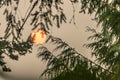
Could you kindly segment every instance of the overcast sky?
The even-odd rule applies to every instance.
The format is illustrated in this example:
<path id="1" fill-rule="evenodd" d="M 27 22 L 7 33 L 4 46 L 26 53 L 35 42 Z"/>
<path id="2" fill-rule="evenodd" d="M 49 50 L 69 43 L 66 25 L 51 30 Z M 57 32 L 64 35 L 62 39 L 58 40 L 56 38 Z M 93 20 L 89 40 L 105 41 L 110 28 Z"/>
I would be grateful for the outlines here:
<path id="1" fill-rule="evenodd" d="M 72 16 L 72 7 L 71 7 L 69 2 L 66 1 L 64 4 L 65 13 L 67 14 L 68 19 L 68 23 L 64 24 L 62 24 L 60 29 L 58 29 L 54 26 L 53 25 L 52 31 L 52 35 L 59 37 L 63 39 L 63 41 L 67 42 L 67 43 L 80 53 L 89 58 L 90 58 L 90 50 L 89 50 L 82 46 L 87 42 L 87 37 L 91 35 L 89 32 L 86 32 L 86 26 L 94 27 L 95 29 L 96 23 L 90 19 L 94 18 L 93 17 L 93 16 L 81 14 L 78 14 L 78 9 L 76 12 L 76 17 L 75 15 L 76 21 L 76 26 L 71 23 L 71 24 L 69 23 L 70 19 Z M 32 54 L 28 54 L 25 56 L 21 56 L 19 60 L 20 61 L 13 61 L 7 58 L 6 59 L 8 63 L 8 65 L 12 70 L 12 72 L 8 73 L 2 72 L 1 70 L 0 76 L 1 76 L 0 80 L 14 80 L 19 77 L 20 78 L 22 79 L 20 80 L 24 80 L 21 78 L 28 78 L 30 80 L 38 80 L 39 75 L 40 75 L 45 68 L 45 64 L 46 64 L 45 62 L 41 62 L 36 56 L 37 52 L 37 50 L 35 47 Z M 28 2 L 26 1 L 28 0 L 20 0 L 24 2 L 21 2 L 21 7 L 19 9 L 20 13 L 24 18 L 24 13 L 25 15 L 26 10 L 29 6 Z M 29 22 L 29 20 L 28 20 L 25 26 L 26 26 L 26 29 L 24 33 L 24 37 L 26 38 L 28 34 L 25 33 L 30 33 Z M 6 25 L 2 24 L 0 25 L 2 26 L 0 31 L 0 35 L 3 35 L 3 32 L 4 28 L 2 28 Z M 0 14 L 0 21 L 1 23 L 4 22 L 2 14 Z M 79 6 L 80 5 L 76 5 L 75 8 L 77 9 Z M 1 13 L 3 11 L 1 10 L 0 10 Z"/>

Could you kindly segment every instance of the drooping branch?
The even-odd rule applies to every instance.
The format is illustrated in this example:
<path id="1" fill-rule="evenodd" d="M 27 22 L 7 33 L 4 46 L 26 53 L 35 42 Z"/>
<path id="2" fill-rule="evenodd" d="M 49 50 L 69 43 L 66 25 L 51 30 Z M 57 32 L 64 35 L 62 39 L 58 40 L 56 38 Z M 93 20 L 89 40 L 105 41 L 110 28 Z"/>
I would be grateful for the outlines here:
<path id="1" fill-rule="evenodd" d="M 43 60 L 47 60 L 48 61 L 47 65 L 47 69 L 45 71 L 42 75 L 42 76 L 45 75 L 53 75 L 57 74 L 57 76 L 60 76 L 60 75 L 69 73 L 69 69 L 71 74 L 72 73 L 73 74 L 76 69 L 77 66 L 81 68 L 83 68 L 89 72 L 90 70 L 90 73 L 88 74 L 94 75 L 94 73 L 99 76 L 102 76 L 100 75 L 105 76 L 101 74 L 103 73 L 107 73 L 106 75 L 114 74 L 113 72 L 109 71 L 110 70 L 104 68 L 100 65 L 87 58 L 80 53 L 79 53 L 73 48 L 61 39 L 57 37 L 50 36 L 49 40 L 46 41 L 49 42 L 57 46 L 55 47 L 57 48 L 53 49 L 53 52 L 49 54 L 50 53 L 46 54 L 48 52 L 46 51 L 41 50 L 39 53 L 39 58 L 40 56 Z M 60 51 L 60 52 L 61 53 L 56 56 L 53 55 L 57 50 Z M 52 58 L 48 56 L 48 55 L 52 54 L 55 58 L 55 59 Z M 61 68 L 62 66 L 67 67 L 68 71 L 66 71 L 66 68 Z M 97 69 L 99 70 L 95 71 L 93 70 L 97 68 Z M 59 74 L 56 72 L 60 71 L 60 73 Z M 56 62 L 56 58 L 58 60 L 58 62 Z M 58 64 L 59 62 L 60 61 L 61 64 Z M 57 69 L 59 71 L 56 71 L 56 67 Z M 54 79 L 56 76 L 53 76 Z M 81 74 L 85 74 L 83 73 L 81 72 Z"/>
<path id="2" fill-rule="evenodd" d="M 68 66 L 66 66 L 66 64 L 63 63 L 60 59 L 53 55 L 53 53 L 49 51 L 46 47 L 43 47 L 43 46 L 42 47 L 39 47 L 39 53 L 38 53 L 38 57 L 41 57 L 42 58 L 42 60 L 44 60 L 47 61 L 47 67 L 41 75 L 40 77 L 42 77 L 44 75 L 46 76 L 47 74 L 49 74 L 49 71 L 50 73 L 53 73 L 53 74 L 51 74 L 52 76 L 51 78 L 55 77 L 56 76 L 59 75 L 60 73 L 63 72 L 64 70 L 66 70 L 71 72 L 72 70 L 68 68 Z M 54 74 L 56 72 L 57 74 Z M 64 68 L 63 70 L 62 68 Z M 48 77 L 50 77 L 50 75 Z M 55 69 L 53 70 L 53 69 Z M 55 71 L 54 71 L 55 70 Z M 52 71 L 53 71 L 53 72 Z"/>
<path id="3" fill-rule="evenodd" d="M 23 28 L 26 22 L 31 14 L 31 13 L 34 9 L 38 2 L 38 0 L 36 0 L 33 5 L 29 12 L 28 13 L 21 26 L 19 30 L 19 34 L 17 35 L 20 35 L 21 31 Z"/>

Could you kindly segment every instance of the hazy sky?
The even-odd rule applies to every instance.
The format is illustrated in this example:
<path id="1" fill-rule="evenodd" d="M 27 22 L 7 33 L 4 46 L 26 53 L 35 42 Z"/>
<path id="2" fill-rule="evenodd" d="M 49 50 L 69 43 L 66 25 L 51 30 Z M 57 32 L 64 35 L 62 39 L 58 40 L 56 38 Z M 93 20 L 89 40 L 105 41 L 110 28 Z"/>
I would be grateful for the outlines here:
<path id="1" fill-rule="evenodd" d="M 54 26 L 53 27 L 51 31 L 52 31 L 52 35 L 56 36 L 61 38 L 76 50 L 80 53 L 84 55 L 85 56 L 90 58 L 90 50 L 89 50 L 82 46 L 87 42 L 87 37 L 92 34 L 88 33 L 90 32 L 86 32 L 86 26 L 95 27 L 96 23 L 90 19 L 94 18 L 93 17 L 89 15 L 78 14 L 78 12 L 79 10 L 76 11 L 76 17 L 75 15 L 76 21 L 76 26 L 71 23 L 71 25 L 69 22 L 71 17 L 72 17 L 72 7 L 71 7 L 69 2 L 66 1 L 64 4 L 65 13 L 67 14 L 68 22 L 68 23 L 64 24 L 62 24 L 60 29 L 59 29 Z M 32 54 L 28 54 L 25 56 L 21 56 L 19 60 L 20 61 L 13 61 L 8 58 L 6 58 L 7 62 L 8 62 L 8 66 L 12 69 L 12 72 L 8 73 L 2 72 L 1 70 L 0 76 L 1 76 L 0 80 L 15 80 L 19 77 L 22 80 L 23 80 L 22 78 L 28 78 L 30 80 L 37 80 L 40 74 L 41 74 L 45 67 L 46 62 L 41 62 L 40 59 L 38 59 L 36 55 L 37 54 L 37 50 L 35 47 Z M 20 14 L 24 17 L 25 11 L 26 13 L 26 8 L 30 7 L 27 1 L 28 0 L 22 0 L 20 9 L 19 7 Z M 26 38 L 28 34 L 25 33 L 30 33 L 29 22 L 29 20 L 28 20 L 25 26 L 26 28 L 24 32 L 24 38 Z M 2 28 L 1 26 L 0 34 L 3 35 L 4 25 L 5 24 L 1 24 Z M 1 23 L 4 22 L 3 18 L 4 18 L 0 12 L 0 21 Z M 79 5 L 76 5 L 75 8 L 78 9 Z M 3 11 L 1 10 L 0 10 L 1 13 Z"/>

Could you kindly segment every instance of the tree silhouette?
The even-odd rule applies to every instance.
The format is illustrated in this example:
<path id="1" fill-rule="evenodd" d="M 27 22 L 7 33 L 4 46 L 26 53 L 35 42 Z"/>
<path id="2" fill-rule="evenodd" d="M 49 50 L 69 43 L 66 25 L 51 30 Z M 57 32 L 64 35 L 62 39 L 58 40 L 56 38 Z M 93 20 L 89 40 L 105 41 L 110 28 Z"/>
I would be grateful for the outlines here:
<path id="1" fill-rule="evenodd" d="M 106 79 L 113 80 L 119 80 L 120 78 L 119 73 L 120 75 L 120 44 L 119 46 L 120 38 L 120 27 L 119 29 L 120 23 L 119 25 L 120 17 L 119 19 L 120 11 L 120 1 L 118 0 L 111 0 L 113 1 L 107 0 L 67 0 L 72 3 L 73 9 L 73 16 L 70 22 L 73 22 L 75 25 L 75 19 L 74 14 L 75 16 L 75 10 L 74 5 L 79 4 L 81 4 L 80 11 L 80 13 L 89 14 L 94 14 L 95 16 L 94 20 L 96 21 L 101 28 L 101 32 L 97 32 L 96 30 L 89 27 L 88 28 L 87 30 L 93 32 L 93 35 L 88 38 L 94 40 L 93 42 L 86 45 L 85 46 L 92 49 L 92 53 L 96 58 L 97 62 L 94 62 L 89 59 L 85 57 L 80 53 L 78 52 L 68 44 L 61 39 L 50 35 L 50 27 L 52 27 L 54 21 L 57 25 L 55 27 L 60 28 L 62 23 L 66 23 L 67 21 L 66 15 L 64 12 L 64 8 L 62 8 L 64 1 L 60 0 L 29 0 L 29 2 L 32 6 L 24 18 L 20 19 L 19 20 L 16 16 L 18 9 L 20 0 L 0 0 L 0 8 L 6 7 L 5 8 L 3 14 L 4 14 L 6 21 L 5 34 L 4 36 L 0 38 L 0 66 L 2 67 L 3 71 L 12 71 L 6 66 L 6 62 L 4 60 L 4 55 L 6 55 L 12 59 L 14 60 L 18 60 L 18 55 L 24 55 L 27 53 L 32 51 L 32 48 L 33 44 L 30 38 L 30 36 L 28 36 L 27 40 L 24 41 L 22 37 L 23 36 L 22 31 L 24 31 L 25 26 L 24 26 L 27 21 L 31 16 L 32 18 L 31 23 L 29 24 L 33 26 L 32 30 L 39 29 L 43 29 L 48 36 L 48 40 L 47 38 L 46 43 L 52 44 L 56 46 L 53 50 L 54 51 L 50 51 L 44 46 L 40 46 L 39 48 L 38 57 L 43 58 L 41 59 L 47 61 L 47 67 L 43 73 L 40 77 L 45 77 L 52 80 L 108 80 Z M 61 52 L 56 57 L 53 53 L 57 51 Z M 19 53 L 17 55 L 13 54 L 15 53 Z M 105 68 L 101 66 L 104 64 Z"/>

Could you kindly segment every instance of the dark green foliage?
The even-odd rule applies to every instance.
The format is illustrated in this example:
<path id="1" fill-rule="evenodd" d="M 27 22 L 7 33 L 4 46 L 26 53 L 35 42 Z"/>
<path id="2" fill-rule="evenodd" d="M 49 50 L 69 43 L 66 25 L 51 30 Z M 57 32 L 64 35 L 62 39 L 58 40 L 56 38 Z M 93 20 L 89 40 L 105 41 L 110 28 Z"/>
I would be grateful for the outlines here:
<path id="1" fill-rule="evenodd" d="M 72 20 L 75 25 L 75 9 L 74 5 L 79 4 L 81 4 L 80 11 L 80 13 L 94 14 L 95 15 L 94 19 L 101 28 L 101 32 L 98 33 L 95 29 L 88 28 L 87 31 L 92 31 L 93 35 L 88 38 L 89 40 L 93 40 L 93 42 L 85 46 L 92 49 L 92 55 L 96 57 L 96 64 L 95 62 L 90 60 L 79 53 L 73 48 L 59 38 L 54 37 L 50 35 L 47 40 L 46 43 L 51 43 L 56 46 L 52 51 L 50 51 L 45 47 L 40 47 L 39 50 L 38 57 L 41 57 L 43 61 L 47 61 L 47 67 L 43 73 L 42 76 L 44 76 L 52 80 L 119 80 L 120 78 L 119 73 L 120 75 L 120 21 L 120 1 L 118 0 L 112 0 L 110 3 L 110 0 L 67 0 L 70 1 L 72 6 L 73 6 L 73 15 L 71 20 L 70 21 L 71 24 Z M 52 26 L 57 26 L 55 27 L 60 28 L 62 23 L 66 23 L 67 18 L 63 8 L 62 7 L 64 3 L 64 1 L 60 0 L 29 0 L 30 4 L 32 5 L 30 10 L 29 10 L 24 18 L 19 19 L 16 17 L 16 13 L 18 9 L 20 0 L 0 0 L 0 8 L 5 7 L 3 14 L 5 16 L 6 24 L 5 34 L 4 36 L 0 38 L 0 66 L 2 67 L 3 71 L 8 71 L 8 72 L 12 71 L 6 66 L 6 61 L 4 61 L 4 58 L 6 54 L 10 59 L 17 60 L 19 59 L 19 55 L 24 55 L 27 53 L 31 52 L 33 43 L 30 40 L 30 36 L 28 36 L 28 39 L 23 41 L 22 36 L 23 36 L 22 31 L 24 30 L 25 26 L 24 26 L 28 19 L 32 18 L 30 23 L 33 27 L 32 30 L 38 29 L 42 29 L 43 30 L 49 35 Z M 61 53 L 55 56 L 54 53 L 56 52 L 58 51 Z M 18 6 L 13 6 L 13 2 L 17 5 Z M 14 7 L 10 10 L 8 9 L 12 6 Z M 105 70 L 102 66 L 101 65 L 105 66 Z"/>
<path id="2" fill-rule="evenodd" d="M 18 60 L 19 56 L 17 55 L 24 55 L 28 52 L 31 52 L 31 48 L 32 44 L 28 41 L 27 42 L 15 43 L 16 42 L 12 43 L 8 41 L 6 39 L 5 41 L 2 37 L 0 40 L 0 63 L 1 67 L 4 66 L 6 67 L 2 67 L 5 68 L 2 70 L 7 71 L 6 69 L 8 68 L 4 65 L 7 63 L 4 61 L 4 56 L 7 55 L 9 57 L 11 58 L 9 59 Z M 14 53 L 18 53 L 19 54 L 14 54 Z M 8 71 L 10 71 L 9 69 Z"/>
<path id="3" fill-rule="evenodd" d="M 80 77 L 79 79 L 86 80 L 84 76 L 86 74 L 86 76 L 89 75 L 91 74 L 94 78 L 92 76 L 91 80 L 98 80 L 107 80 L 105 79 L 114 80 L 119 80 L 120 78 L 119 76 L 120 72 L 120 54 L 120 48 L 119 50 L 120 44 L 119 46 L 120 39 L 119 22 L 120 20 L 119 16 L 120 12 L 119 8 L 119 2 L 118 0 L 114 0 L 110 2 L 108 1 L 110 0 L 81 0 L 79 1 L 83 4 L 82 5 L 80 12 L 91 14 L 95 13 L 95 20 L 98 24 L 98 25 L 100 24 L 102 28 L 101 32 L 98 33 L 96 30 L 89 28 L 88 30 L 93 32 L 94 34 L 94 35 L 89 37 L 89 39 L 91 39 L 95 41 L 85 46 L 92 49 L 92 55 L 95 56 L 99 64 L 105 65 L 108 70 L 107 71 L 99 72 L 100 68 L 99 67 L 97 64 L 96 68 L 98 69 L 98 72 L 95 72 L 94 73 L 95 67 L 92 66 L 94 65 L 89 66 L 91 69 L 91 67 L 93 68 L 93 72 L 92 74 L 89 68 L 82 67 L 81 65 L 86 63 L 87 64 L 89 63 L 89 60 L 84 62 L 84 58 L 86 61 L 86 57 L 85 59 L 83 55 L 82 57 L 76 55 L 76 51 L 72 48 L 64 43 L 64 42 L 62 43 L 60 39 L 51 39 L 51 41 L 55 44 L 57 44 L 57 46 L 53 51 L 59 50 L 59 49 L 63 48 L 60 54 L 61 55 L 56 56 L 56 61 L 60 61 L 63 65 L 57 64 L 53 64 L 49 66 L 52 67 L 53 65 L 53 68 L 47 68 L 45 73 L 43 74 L 48 74 L 48 78 L 49 77 L 51 73 L 51 75 L 55 74 L 55 77 L 53 77 L 53 80 L 74 80 L 74 79 L 77 80 L 77 76 L 76 79 L 75 78 L 75 76 L 71 76 L 71 74 L 74 75 L 74 70 L 76 65 L 79 62 L 83 61 L 83 63 L 78 66 L 80 67 L 79 69 L 81 73 L 84 78 Z M 57 69 L 59 69 L 60 73 L 57 72 L 59 71 L 55 71 L 53 70 L 57 67 Z M 60 68 L 64 66 L 65 66 L 64 70 Z M 84 69 L 82 70 L 87 72 L 84 74 L 85 73 L 80 70 L 82 69 Z M 110 74 L 108 74 L 107 73 L 110 71 Z M 44 56 L 46 55 L 42 55 L 40 56 Z M 87 67 L 88 65 L 84 65 Z M 80 76 L 78 72 L 77 72 L 79 76 Z M 86 73 L 88 73 L 90 72 L 90 74 L 89 74 Z M 79 2 L 78 0 L 77 4 Z M 55 62 L 58 63 L 60 62 Z M 73 0 L 72 2 L 74 2 Z M 53 60 L 52 62 L 54 62 Z M 47 71 L 48 69 L 48 73 Z M 96 73 L 100 73 L 98 74 Z M 106 73 L 107 75 L 105 75 Z M 57 74 L 57 78 L 56 76 Z M 55 66 L 56 65 L 58 66 Z M 58 67 L 59 65 L 59 68 Z M 95 76 L 94 74 L 95 73 Z"/>
<path id="4" fill-rule="evenodd" d="M 40 51 L 37 56 L 42 58 L 42 60 L 47 61 L 47 67 L 45 71 L 43 72 L 42 76 L 44 76 L 50 78 L 52 80 L 102 80 L 110 74 L 112 73 L 103 68 L 98 65 L 90 60 L 86 58 L 75 50 L 74 48 L 70 47 L 67 43 L 63 42 L 60 38 L 58 38 L 51 36 L 51 40 L 50 38 L 48 42 L 50 41 L 53 44 L 58 46 L 51 52 L 45 47 L 40 47 L 39 50 Z M 52 54 L 55 53 L 55 51 L 57 51 L 58 49 L 61 53 L 56 56 Z M 105 73 L 107 74 L 104 74 Z"/>
<path id="5" fill-rule="evenodd" d="M 35 28 L 39 29 L 38 28 L 43 30 L 47 33 L 49 33 L 50 27 L 51 26 L 53 26 L 53 21 L 55 21 L 57 25 L 57 27 L 60 27 L 60 23 L 61 24 L 64 22 L 66 22 L 66 17 L 63 11 L 63 10 L 60 5 L 64 3 L 60 0 L 40 0 L 42 1 L 36 0 L 37 1 L 30 0 L 31 6 L 32 6 L 30 10 L 30 11 L 27 12 L 25 17 L 23 18 L 18 18 L 18 14 L 17 13 L 19 5 L 19 0 L 0 0 L 0 8 L 5 7 L 3 14 L 5 17 L 6 22 L 5 34 L 0 40 L 1 40 L 0 45 L 1 45 L 0 52 L 0 59 L 1 67 L 6 64 L 4 60 L 4 54 L 11 58 L 9 59 L 17 60 L 19 59 L 19 55 L 25 55 L 27 53 L 31 53 L 32 51 L 32 45 L 33 45 L 30 40 L 30 36 L 28 36 L 28 40 L 24 40 L 23 42 L 22 35 L 23 37 L 22 31 L 24 30 L 24 26 L 26 22 L 29 18 L 30 17 L 32 18 L 31 23 L 32 27 L 33 26 L 32 30 L 37 29 Z M 54 14 L 54 11 L 52 10 L 53 6 L 60 14 Z M 5 67 L 4 72 L 5 70 L 7 71 Z M 38 10 L 35 9 L 39 8 L 38 9 Z M 46 10 L 46 11 L 43 10 L 47 9 Z M 19 54 L 16 54 L 17 53 Z"/>
<path id="6" fill-rule="evenodd" d="M 93 13 L 94 12 L 96 13 L 95 19 L 98 23 L 99 24 L 101 25 L 102 29 L 100 33 L 98 33 L 94 31 L 94 32 L 93 36 L 91 36 L 88 38 L 93 40 L 95 41 L 91 43 L 86 46 L 90 48 L 93 50 L 92 53 L 95 57 L 96 55 L 97 60 L 99 63 L 104 65 L 108 67 L 108 69 L 115 73 L 115 74 L 111 76 L 114 77 L 110 79 L 113 80 L 119 80 L 120 78 L 118 75 L 120 73 L 120 69 L 118 68 L 120 64 L 120 54 L 119 56 L 120 52 L 119 46 L 120 42 L 120 31 L 119 33 L 120 27 L 119 20 L 120 18 L 119 19 L 120 12 L 119 7 L 120 3 L 119 5 L 119 0 L 114 0 L 108 3 L 108 0 L 104 0 L 106 1 L 100 1 L 98 5 L 95 5 L 96 4 L 91 2 L 93 7 L 93 5 L 97 6 L 95 8 L 94 6 L 91 12 Z M 89 5 L 89 1 L 85 6 L 84 8 L 88 9 L 88 11 L 90 7 L 86 7 L 86 5 Z M 88 29 L 91 30 L 93 31 L 93 29 Z M 94 9 L 95 11 L 93 11 Z"/>
<path id="7" fill-rule="evenodd" d="M 60 27 L 60 23 L 64 22 L 62 21 L 66 22 L 66 17 L 63 11 L 63 10 L 60 5 L 63 4 L 61 0 L 55 0 L 57 1 L 51 0 L 42 0 L 37 3 L 40 5 L 37 5 L 39 9 L 39 10 L 36 11 L 32 14 L 33 18 L 31 24 L 32 25 L 35 27 L 33 29 L 39 28 L 45 30 L 46 31 L 47 29 L 47 32 L 50 28 L 48 27 L 53 26 L 53 21 L 55 21 L 58 28 Z M 54 8 L 58 11 L 58 14 L 55 14 L 55 11 L 51 10 Z"/>

